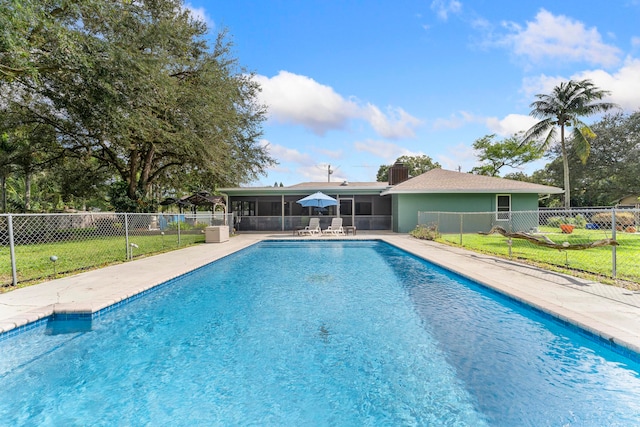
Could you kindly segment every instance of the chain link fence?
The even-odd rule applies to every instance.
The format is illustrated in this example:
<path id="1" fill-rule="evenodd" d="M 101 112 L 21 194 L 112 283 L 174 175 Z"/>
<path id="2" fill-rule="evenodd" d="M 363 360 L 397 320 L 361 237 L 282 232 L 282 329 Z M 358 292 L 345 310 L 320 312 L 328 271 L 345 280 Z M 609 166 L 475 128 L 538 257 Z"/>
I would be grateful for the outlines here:
<path id="1" fill-rule="evenodd" d="M 205 241 L 205 230 L 206 226 L 229 225 L 231 230 L 233 222 L 232 214 L 217 213 L 173 214 L 158 213 L 150 214 L 116 213 L 80 213 L 76 214 L 0 214 L 0 286 L 4 287 L 24 282 L 36 282 L 130 260 L 147 255 L 173 250 Z"/>
<path id="2" fill-rule="evenodd" d="M 476 251 L 543 267 L 547 271 L 562 272 L 604 283 L 606 286 L 591 286 L 604 296 L 636 305 L 640 295 L 640 209 L 589 208 L 585 209 L 462 213 L 458 212 L 418 212 L 418 224 L 433 231 L 439 241 Z M 528 269 L 531 274 L 536 270 Z"/>

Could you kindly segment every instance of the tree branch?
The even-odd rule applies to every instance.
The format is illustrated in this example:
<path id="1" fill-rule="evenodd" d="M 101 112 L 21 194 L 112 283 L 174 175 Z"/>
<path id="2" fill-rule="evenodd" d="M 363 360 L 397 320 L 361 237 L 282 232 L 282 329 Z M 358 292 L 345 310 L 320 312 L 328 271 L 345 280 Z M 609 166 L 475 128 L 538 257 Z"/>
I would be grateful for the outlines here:
<path id="1" fill-rule="evenodd" d="M 604 239 L 588 243 L 580 244 L 570 244 L 567 242 L 560 244 L 554 242 L 546 236 L 535 236 L 525 232 L 508 232 L 503 228 L 499 226 L 493 226 L 489 232 L 478 232 L 482 235 L 489 235 L 494 233 L 498 233 L 509 238 L 517 238 L 526 240 L 534 244 L 541 246 L 559 250 L 581 250 L 605 246 L 619 246 L 619 243 L 614 239 Z"/>

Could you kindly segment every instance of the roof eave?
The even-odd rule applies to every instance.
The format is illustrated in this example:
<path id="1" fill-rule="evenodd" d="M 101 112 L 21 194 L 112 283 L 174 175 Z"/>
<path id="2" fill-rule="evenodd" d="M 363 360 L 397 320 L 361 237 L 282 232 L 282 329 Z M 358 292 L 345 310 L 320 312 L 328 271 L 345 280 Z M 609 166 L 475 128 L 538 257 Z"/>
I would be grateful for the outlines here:
<path id="1" fill-rule="evenodd" d="M 502 194 L 500 193 L 509 194 L 560 194 L 564 193 L 564 190 L 547 189 L 543 190 L 513 189 L 450 189 L 428 190 L 423 189 L 421 190 L 407 190 L 389 189 L 382 192 L 381 195 L 394 194 L 468 194 L 472 193 L 479 194 Z"/>
<path id="2" fill-rule="evenodd" d="M 330 193 L 335 194 L 369 194 L 378 195 L 387 188 L 375 187 L 361 187 L 339 186 L 341 187 L 323 188 L 319 188 L 317 189 L 309 187 L 305 188 L 289 188 L 285 187 L 263 188 L 257 187 L 253 188 L 249 187 L 245 188 L 220 188 L 217 190 L 221 193 L 231 195 L 307 195 L 317 191 L 321 191 L 326 194 Z"/>

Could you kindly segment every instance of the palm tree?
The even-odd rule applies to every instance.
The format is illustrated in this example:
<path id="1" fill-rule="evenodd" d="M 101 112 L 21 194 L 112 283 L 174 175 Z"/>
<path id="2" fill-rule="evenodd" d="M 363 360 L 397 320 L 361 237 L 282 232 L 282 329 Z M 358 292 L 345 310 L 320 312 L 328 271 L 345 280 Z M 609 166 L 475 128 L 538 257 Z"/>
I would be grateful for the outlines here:
<path id="1" fill-rule="evenodd" d="M 589 140 L 595 138 L 595 134 L 585 123 L 580 120 L 580 116 L 587 116 L 606 111 L 617 107 L 616 104 L 605 102 L 597 102 L 610 93 L 596 87 L 591 81 L 587 80 L 562 82 L 554 88 L 551 94 L 536 94 L 537 100 L 530 104 L 531 110 L 530 115 L 541 120 L 529 129 L 524 136 L 525 141 L 535 140 L 546 134 L 542 147 L 545 151 L 557 138 L 557 128 L 560 130 L 560 141 L 563 159 L 564 187 L 565 191 L 564 200 L 566 209 L 570 207 L 570 191 L 568 157 L 565 139 L 565 127 L 572 127 L 572 146 L 581 160 L 585 162 L 589 155 L 590 147 Z"/>

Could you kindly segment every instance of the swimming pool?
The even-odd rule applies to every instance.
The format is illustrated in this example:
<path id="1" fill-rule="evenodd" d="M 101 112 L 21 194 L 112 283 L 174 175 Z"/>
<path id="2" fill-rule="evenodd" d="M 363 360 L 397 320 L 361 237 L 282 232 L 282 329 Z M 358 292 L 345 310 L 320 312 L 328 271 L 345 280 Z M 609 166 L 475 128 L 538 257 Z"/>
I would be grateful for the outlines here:
<path id="1" fill-rule="evenodd" d="M 381 242 L 265 242 L 215 262 L 93 320 L 90 332 L 60 333 L 55 321 L 0 342 L 0 420 L 10 425 L 389 425 L 634 425 L 640 413 L 640 377 L 637 364 L 505 298 Z"/>

